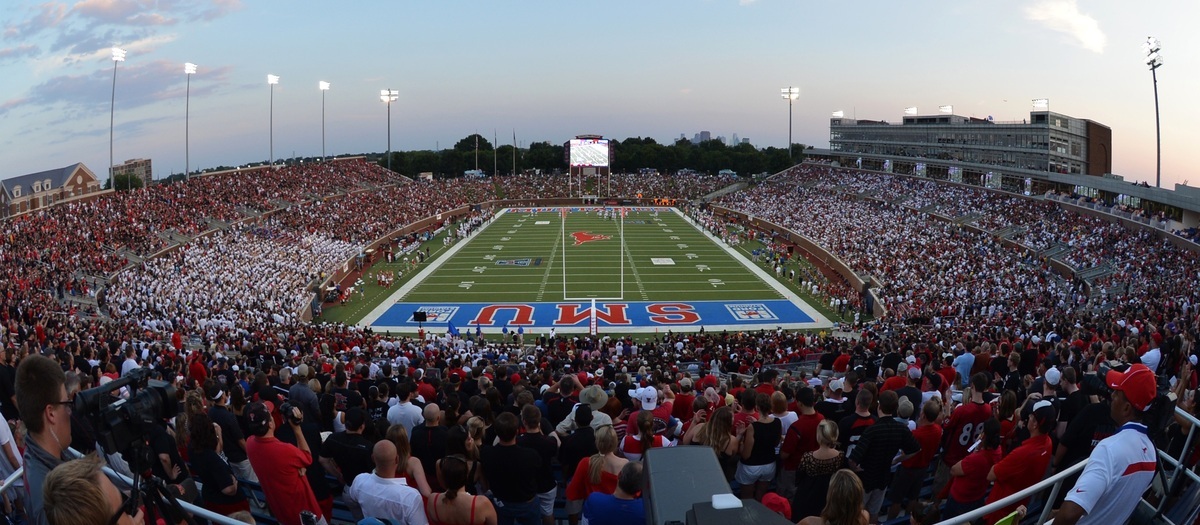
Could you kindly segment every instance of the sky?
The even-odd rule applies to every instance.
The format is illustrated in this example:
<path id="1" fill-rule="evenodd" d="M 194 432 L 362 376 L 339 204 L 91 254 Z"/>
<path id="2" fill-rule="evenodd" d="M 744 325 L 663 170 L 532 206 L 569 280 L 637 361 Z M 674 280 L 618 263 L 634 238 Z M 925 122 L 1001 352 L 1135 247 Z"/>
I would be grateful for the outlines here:
<path id="1" fill-rule="evenodd" d="M 1008 120 L 1028 118 L 1032 98 L 1048 98 L 1052 111 L 1100 122 L 1113 128 L 1113 171 L 1129 180 L 1155 182 L 1154 89 L 1142 46 L 1150 34 L 1162 41 L 1164 64 L 1158 71 L 1161 114 L 1163 187 L 1200 181 L 1187 155 L 1200 106 L 1186 98 L 1200 87 L 1200 2 L 1167 0 L 1150 4 L 1120 0 L 1008 0 L 1000 2 L 735 0 L 486 1 L 84 0 L 76 2 L 4 0 L 0 15 L 0 179 L 82 162 L 103 178 L 108 163 L 110 103 L 113 111 L 114 159 L 152 158 L 156 178 L 183 171 L 185 163 L 185 105 L 189 115 L 191 169 L 265 161 L 270 155 L 272 113 L 275 158 L 322 155 L 322 80 L 332 85 L 323 96 L 327 155 L 387 150 L 388 108 L 378 99 L 381 88 L 400 92 L 391 106 L 391 148 L 397 150 L 448 148 L 473 132 L 526 146 L 534 140 L 561 143 L 578 134 L 592 133 L 620 139 L 637 135 L 667 142 L 705 130 L 727 138 L 736 133 L 760 147 L 784 147 L 788 139 L 788 105 L 778 92 L 787 85 L 801 88 L 792 108 L 793 142 L 827 148 L 831 112 L 841 110 L 849 117 L 899 122 L 906 107 L 917 106 L 921 114 L 936 114 L 940 105 L 953 105 L 955 114 Z M 126 48 L 128 58 L 116 66 L 115 95 L 110 47 Z M 188 84 L 184 62 L 199 65 Z M 268 73 L 281 77 L 273 92 L 266 82 Z"/>

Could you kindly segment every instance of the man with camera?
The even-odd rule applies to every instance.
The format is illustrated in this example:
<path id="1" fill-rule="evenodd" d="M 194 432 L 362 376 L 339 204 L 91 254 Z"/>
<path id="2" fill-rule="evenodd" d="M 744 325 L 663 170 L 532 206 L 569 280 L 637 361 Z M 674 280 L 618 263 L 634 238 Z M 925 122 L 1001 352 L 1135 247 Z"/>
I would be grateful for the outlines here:
<path id="1" fill-rule="evenodd" d="M 1144 413 L 1152 406 L 1157 394 L 1157 381 L 1151 369 L 1140 363 L 1131 365 L 1125 372 L 1110 370 L 1105 377 L 1105 383 L 1112 391 L 1110 410 L 1113 420 L 1119 427 L 1117 433 L 1099 442 L 1093 450 L 1086 465 L 1074 487 L 1069 491 L 1062 506 L 1055 517 L 1055 524 L 1073 525 L 1077 523 L 1123 523 L 1129 518 L 1141 497 L 1152 481 L 1156 470 L 1156 450 L 1148 435 L 1148 428 L 1142 421 Z"/>
<path id="2" fill-rule="evenodd" d="M 253 482 L 258 482 L 258 478 L 248 460 L 246 451 L 247 443 L 235 414 L 228 409 L 228 402 L 230 397 L 227 386 L 223 386 L 218 383 L 214 383 L 207 386 L 206 393 L 210 406 L 208 412 L 209 418 L 220 426 L 223 439 L 223 451 L 235 475 L 240 479 Z"/>
<path id="3" fill-rule="evenodd" d="M 258 474 L 269 509 L 281 525 L 301 525 L 301 513 L 307 511 L 317 515 L 317 523 L 327 523 L 305 474 L 305 470 L 312 462 L 311 452 L 301 428 L 303 413 L 293 406 L 285 415 L 285 423 L 293 430 L 297 443 L 296 447 L 275 438 L 276 425 L 273 415 L 275 408 L 270 401 L 251 403 L 245 411 L 252 437 L 247 441 L 247 454 L 254 471 Z"/>

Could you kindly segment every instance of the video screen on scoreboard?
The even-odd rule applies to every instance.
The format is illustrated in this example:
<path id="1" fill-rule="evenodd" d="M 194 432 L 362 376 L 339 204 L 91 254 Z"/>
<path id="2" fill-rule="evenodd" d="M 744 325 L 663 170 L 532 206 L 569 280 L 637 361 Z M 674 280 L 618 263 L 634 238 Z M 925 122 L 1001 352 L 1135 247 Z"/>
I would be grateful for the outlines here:
<path id="1" fill-rule="evenodd" d="M 609 167 L 609 141 L 605 139 L 572 139 L 569 143 L 570 152 L 569 159 L 571 166 Z"/>

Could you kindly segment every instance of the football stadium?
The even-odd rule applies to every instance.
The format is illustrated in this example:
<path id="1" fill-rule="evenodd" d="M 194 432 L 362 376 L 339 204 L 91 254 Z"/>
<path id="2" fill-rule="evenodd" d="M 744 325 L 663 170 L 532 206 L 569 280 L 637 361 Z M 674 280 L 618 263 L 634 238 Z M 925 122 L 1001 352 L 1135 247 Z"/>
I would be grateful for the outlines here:
<path id="1" fill-rule="evenodd" d="M 0 183 L 0 504 L 4 524 L 512 525 L 1032 525 L 1200 523 L 1200 346 L 1200 189 L 1189 184 L 1186 139 L 1195 109 L 1178 101 L 1195 68 L 1164 69 L 1164 119 L 1158 114 L 1162 43 L 1148 37 L 1142 64 L 1103 50 L 1138 26 L 1172 28 L 1181 62 L 1200 54 L 1185 37 L 1200 8 L 1179 3 L 1153 20 L 1131 3 L 1054 0 L 944 7 L 879 3 L 866 10 L 831 3 L 739 2 L 514 5 L 414 3 L 400 17 L 371 2 L 271 9 L 270 2 L 16 1 L 0 26 L 5 164 Z M 938 30 L 898 32 L 892 25 L 914 13 Z M 963 100 L 921 112 L 911 101 L 948 94 Z M 838 70 L 810 61 L 837 41 Z M 779 63 L 808 83 L 778 89 Z M 930 62 L 953 64 L 954 78 L 926 74 Z M 584 34 L 604 34 L 604 47 L 576 44 Z M 1024 104 L 1028 90 L 1052 91 Z"/>

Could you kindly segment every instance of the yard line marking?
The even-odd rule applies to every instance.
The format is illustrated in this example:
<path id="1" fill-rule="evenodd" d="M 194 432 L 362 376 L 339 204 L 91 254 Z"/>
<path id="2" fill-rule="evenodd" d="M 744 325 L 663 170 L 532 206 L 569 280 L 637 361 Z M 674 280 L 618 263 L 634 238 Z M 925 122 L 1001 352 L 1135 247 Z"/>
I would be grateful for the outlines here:
<path id="1" fill-rule="evenodd" d="M 540 283 L 538 293 L 536 297 L 536 301 L 542 301 L 549 279 L 550 273 L 553 267 L 553 263 L 556 258 L 559 246 L 563 243 L 563 234 L 561 227 L 552 249 L 552 252 L 547 262 L 547 266 Z"/>
<path id="2" fill-rule="evenodd" d="M 632 254 L 629 250 L 628 246 L 624 242 L 624 236 L 622 236 L 622 247 L 629 261 L 631 272 L 634 278 L 638 288 L 638 290 L 643 300 L 648 300 L 648 295 L 646 292 L 644 284 L 640 277 L 637 267 Z M 622 294 L 625 290 L 621 290 Z"/>

